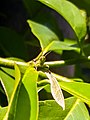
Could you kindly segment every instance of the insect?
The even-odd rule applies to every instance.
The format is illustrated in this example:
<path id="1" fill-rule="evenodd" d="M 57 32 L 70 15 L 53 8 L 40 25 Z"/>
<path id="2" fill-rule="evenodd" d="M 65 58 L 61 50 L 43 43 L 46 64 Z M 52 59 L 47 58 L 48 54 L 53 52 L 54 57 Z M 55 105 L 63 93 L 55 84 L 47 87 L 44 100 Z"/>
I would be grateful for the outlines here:
<path id="1" fill-rule="evenodd" d="M 65 106 L 64 97 L 61 89 L 59 84 L 58 83 L 58 82 L 55 77 L 54 77 L 50 71 L 49 72 L 45 72 L 46 75 L 50 81 L 51 89 L 51 93 L 56 102 L 64 109 L 62 110 L 65 110 Z"/>
<path id="2" fill-rule="evenodd" d="M 49 67 L 46 65 L 44 65 L 45 59 L 45 57 L 48 53 L 44 56 L 45 55 L 41 55 L 39 58 L 39 59 L 34 60 L 35 63 L 36 61 L 37 68 L 41 68 L 39 70 L 42 68 L 43 71 L 46 75 L 50 81 L 50 83 L 51 93 L 56 102 L 64 109 L 62 110 L 65 110 L 65 106 L 64 97 L 62 91 L 58 82 L 56 79 L 49 70 Z"/>

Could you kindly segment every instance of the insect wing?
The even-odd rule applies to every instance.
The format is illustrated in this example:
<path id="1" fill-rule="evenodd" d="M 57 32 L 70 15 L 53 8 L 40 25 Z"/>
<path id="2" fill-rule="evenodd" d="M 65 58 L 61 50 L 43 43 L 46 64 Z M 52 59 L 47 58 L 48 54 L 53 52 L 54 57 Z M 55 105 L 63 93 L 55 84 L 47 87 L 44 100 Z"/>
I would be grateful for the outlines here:
<path id="1" fill-rule="evenodd" d="M 58 83 L 58 82 L 54 76 L 50 73 L 49 72 L 45 72 L 46 75 L 50 81 L 51 87 L 51 91 L 52 95 L 55 100 L 63 109 L 64 110 L 65 109 L 65 105 L 64 98 L 62 91 L 59 84 Z"/>

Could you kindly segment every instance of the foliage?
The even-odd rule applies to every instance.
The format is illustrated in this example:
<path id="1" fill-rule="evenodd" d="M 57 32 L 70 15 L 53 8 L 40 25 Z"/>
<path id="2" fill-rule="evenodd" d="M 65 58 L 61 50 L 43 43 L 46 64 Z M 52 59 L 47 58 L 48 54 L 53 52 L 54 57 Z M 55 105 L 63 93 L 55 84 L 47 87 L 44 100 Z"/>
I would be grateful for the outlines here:
<path id="1" fill-rule="evenodd" d="M 1 93 L 0 100 L 0 120 L 60 120 L 89 120 L 90 118 L 89 112 L 90 100 L 90 93 L 89 95 L 90 87 L 89 80 L 87 74 L 83 74 L 83 67 L 90 69 L 90 50 L 89 35 L 90 31 L 89 18 L 90 12 L 88 8 L 90 7 L 90 2 L 87 0 L 76 2 L 64 0 L 41 0 L 37 1 L 31 0 L 23 0 L 23 4 L 26 9 L 26 13 L 28 17 L 25 22 L 28 26 L 20 33 L 8 27 L 2 25 L 0 28 L 0 52 L 1 56 L 0 61 L 0 95 Z M 60 68 L 62 66 L 66 66 L 69 65 L 74 65 L 74 76 L 69 78 L 62 75 L 56 74 L 50 71 L 53 71 L 52 67 L 56 67 Z M 57 61 L 46 61 L 47 56 L 49 56 L 50 52 L 54 53 L 62 58 Z M 60 28 L 60 24 L 65 29 L 69 30 L 73 32 L 72 39 L 68 36 L 68 37 L 64 36 L 64 31 Z M 59 16 L 62 21 L 66 22 L 63 25 L 58 22 Z M 4 16 L 2 11 L 0 15 Z M 65 25 L 70 26 L 67 29 Z M 86 10 L 81 10 L 84 8 Z"/>

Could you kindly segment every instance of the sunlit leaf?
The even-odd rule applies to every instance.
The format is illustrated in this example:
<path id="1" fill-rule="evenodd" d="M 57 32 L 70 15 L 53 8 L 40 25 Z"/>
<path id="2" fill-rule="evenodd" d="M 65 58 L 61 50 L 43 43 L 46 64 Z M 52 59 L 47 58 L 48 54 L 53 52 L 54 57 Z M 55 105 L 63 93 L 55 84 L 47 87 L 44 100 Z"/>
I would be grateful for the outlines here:
<path id="1" fill-rule="evenodd" d="M 10 101 L 8 106 L 7 112 L 4 118 L 4 120 L 10 119 L 9 120 L 13 119 L 14 113 L 16 111 L 16 104 L 18 102 L 14 101 L 15 94 L 17 90 L 17 87 L 18 87 L 21 77 L 20 71 L 17 65 L 15 64 L 15 84 L 14 84 L 14 88 L 11 96 Z M 16 99 L 15 99 L 16 100 Z M 14 102 L 13 101 L 14 101 Z M 14 103 L 15 102 L 15 103 Z"/>
<path id="2" fill-rule="evenodd" d="M 90 1 L 88 0 L 77 0 L 79 1 L 75 0 L 68 0 L 70 1 L 79 7 L 80 9 L 85 10 L 88 14 L 89 16 L 90 14 L 90 8 L 89 10 L 90 6 Z"/>
<path id="3" fill-rule="evenodd" d="M 38 75 L 37 71 L 33 68 L 29 67 L 29 69 L 28 67 L 21 81 L 20 76 L 20 71 L 17 70 L 19 70 L 17 66 L 16 68 L 16 72 L 15 79 L 16 77 L 16 82 L 13 93 L 12 94 L 11 100 L 8 107 L 7 113 L 4 119 L 5 120 L 7 120 L 7 118 L 10 120 L 26 120 L 24 119 L 31 120 L 36 120 L 38 115 L 38 103 L 37 88 L 37 81 Z"/>
<path id="4" fill-rule="evenodd" d="M 39 120 L 73 120 L 71 119 L 76 120 L 89 120 L 89 114 L 87 109 L 85 105 L 80 101 L 73 97 L 72 97 L 65 99 L 66 110 L 65 108 L 64 112 L 59 105 L 53 100 L 49 100 L 41 101 L 39 103 L 39 108 L 40 106 L 39 111 Z"/>
<path id="5" fill-rule="evenodd" d="M 3 87 L 8 100 L 9 103 L 13 90 L 15 81 L 14 79 L 15 75 L 15 70 L 11 68 L 4 67 L 0 67 L 0 80 Z M 23 60 L 18 58 L 12 57 L 8 58 L 5 59 L 18 61 L 20 62 L 21 61 L 25 62 Z M 21 72 L 24 73 L 26 68 L 22 67 L 20 67 Z"/>
<path id="6" fill-rule="evenodd" d="M 43 50 L 43 54 L 44 54 L 49 51 L 53 51 L 62 50 L 74 50 L 78 52 L 80 51 L 80 48 L 74 45 L 70 45 L 70 43 L 66 43 L 61 41 L 53 41 Z"/>
<path id="7" fill-rule="evenodd" d="M 14 72 L 14 70 L 9 68 L 3 68 L 3 66 L 0 70 L 0 77 L 1 79 L 0 80 L 6 94 L 8 101 L 9 102 L 13 91 L 14 85 L 15 82 L 13 77 L 9 75 L 12 75 Z"/>
<path id="8" fill-rule="evenodd" d="M 4 120 L 3 119 L 7 111 L 7 107 L 1 107 L 0 105 L 0 120 Z"/>
<path id="9" fill-rule="evenodd" d="M 69 23 L 75 32 L 79 40 L 80 40 L 85 36 L 86 32 L 86 22 L 85 17 L 83 17 L 80 11 L 75 5 L 70 2 L 66 0 L 56 0 L 58 1 L 54 0 L 38 0 L 43 3 L 44 3 L 44 4 L 58 12 L 59 14 L 63 16 L 65 20 Z M 78 17 L 78 21 L 77 19 Z"/>
<path id="10" fill-rule="evenodd" d="M 90 95 L 88 91 L 90 91 L 90 84 L 89 83 L 77 82 L 60 82 L 60 85 L 62 89 L 77 97 L 89 105 L 90 105 Z"/>
<path id="11" fill-rule="evenodd" d="M 38 97 L 37 90 L 37 86 L 38 72 L 33 68 L 28 68 L 24 76 L 22 81 L 27 92 L 28 92 L 30 103 L 31 108 L 30 111 L 27 112 L 30 112 L 30 118 L 28 119 L 33 120 L 37 120 L 38 114 Z M 23 120 L 25 120 L 24 118 Z"/>
<path id="12" fill-rule="evenodd" d="M 52 31 L 46 26 L 42 24 L 40 24 L 30 20 L 28 20 L 28 22 L 30 26 L 32 29 L 32 31 L 35 35 L 40 41 L 41 47 L 43 49 L 52 41 L 55 39 L 55 40 L 59 40 L 58 35 L 57 37 L 53 31 Z"/>
<path id="13" fill-rule="evenodd" d="M 76 120 L 80 119 L 81 120 L 89 120 L 89 114 L 87 109 L 83 102 L 78 99 L 77 99 L 73 106 L 65 118 L 65 120 L 72 120 L 72 119 Z"/>
<path id="14" fill-rule="evenodd" d="M 61 39 L 62 37 L 60 30 L 57 24 L 57 23 L 54 18 L 50 12 L 44 11 L 42 10 L 38 15 L 33 21 L 31 20 L 29 20 L 27 21 L 30 27 L 33 34 L 37 37 L 40 42 L 40 43 L 42 50 L 46 47 L 47 47 L 48 44 L 53 41 L 57 41 Z"/>

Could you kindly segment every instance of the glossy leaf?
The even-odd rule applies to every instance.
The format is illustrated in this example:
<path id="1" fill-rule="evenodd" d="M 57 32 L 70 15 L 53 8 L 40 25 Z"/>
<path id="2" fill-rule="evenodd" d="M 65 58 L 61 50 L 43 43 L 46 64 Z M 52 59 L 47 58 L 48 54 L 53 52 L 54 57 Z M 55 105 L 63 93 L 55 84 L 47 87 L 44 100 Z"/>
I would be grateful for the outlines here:
<path id="1" fill-rule="evenodd" d="M 60 82 L 60 85 L 62 89 L 66 91 L 80 99 L 84 102 L 88 104 L 89 106 L 90 104 L 90 95 L 88 91 L 90 91 L 90 84 L 89 83 L 77 82 Z"/>
<path id="2" fill-rule="evenodd" d="M 64 97 L 61 89 L 56 79 L 52 74 L 53 73 L 45 72 L 46 75 L 50 81 L 51 91 L 51 93 L 56 102 L 63 108 L 64 111 L 65 108 Z"/>
<path id="3" fill-rule="evenodd" d="M 12 60 L 20 62 L 24 62 L 24 63 L 26 62 L 22 59 L 14 57 L 10 57 L 5 59 Z M 5 67 L 1 68 L 6 72 L 8 73 L 6 74 L 10 74 L 13 78 L 15 74 L 15 73 L 14 69 L 13 72 L 9 71 L 9 69 L 7 68 L 3 68 Z M 19 67 L 21 74 L 24 74 L 27 68 L 28 67 L 24 66 L 19 65 Z M 12 69 L 11 68 L 11 70 L 12 70 Z"/>
<path id="4" fill-rule="evenodd" d="M 7 107 L 1 107 L 0 105 L 0 120 L 4 120 L 3 119 L 7 111 Z"/>
<path id="5" fill-rule="evenodd" d="M 69 119 L 73 120 L 72 119 L 76 120 L 80 119 L 81 120 L 89 120 L 89 114 L 87 109 L 83 102 L 78 99 L 77 99 L 71 110 L 69 112 L 65 118 L 65 120 L 71 120 Z"/>
<path id="6" fill-rule="evenodd" d="M 89 106 L 90 104 L 90 95 L 88 91 L 90 90 L 90 84 L 89 83 L 77 82 L 71 81 L 73 82 L 71 82 L 66 79 L 64 80 L 68 82 L 59 82 L 60 85 L 62 89 L 71 94 L 72 95 L 73 95 L 80 99 L 84 102 L 88 104 Z M 47 81 L 47 84 L 46 85 L 46 83 L 41 86 L 39 87 L 39 91 L 43 89 L 44 89 L 48 92 L 50 92 L 50 88 L 49 90 L 50 86 Z M 58 76 L 55 75 L 55 76 L 59 81 L 61 79 L 58 79 L 60 77 Z M 44 81 L 46 82 L 46 80 Z"/>
<path id="7" fill-rule="evenodd" d="M 70 45 L 70 43 L 66 43 L 61 41 L 53 41 L 43 50 L 43 54 L 44 54 L 49 51 L 53 51 L 62 50 L 74 50 L 78 52 L 80 51 L 80 48 L 76 47 L 74 46 L 76 45 Z"/>
<path id="8" fill-rule="evenodd" d="M 41 46 L 42 50 L 43 49 L 52 41 L 55 40 L 59 40 L 58 36 L 46 26 L 35 22 L 30 20 L 28 20 L 29 25 L 31 28 L 34 35 L 39 39 Z"/>
<path id="9" fill-rule="evenodd" d="M 79 78 L 68 78 L 54 73 L 52 73 L 55 78 L 59 81 L 64 82 L 75 82 L 73 81 L 83 82 L 83 80 Z"/>
<path id="10" fill-rule="evenodd" d="M 33 21 L 31 20 L 29 20 L 27 21 L 29 25 L 31 28 L 32 33 L 37 37 L 40 42 L 41 47 L 43 50 L 46 46 L 47 48 L 47 45 L 51 42 L 55 40 L 56 41 L 57 41 L 61 38 L 61 34 L 58 26 L 53 16 L 48 12 L 46 11 L 48 10 L 44 11 L 42 10 L 38 15 Z"/>
<path id="11" fill-rule="evenodd" d="M 13 91 L 14 85 L 15 82 L 13 77 L 9 76 L 11 75 L 15 72 L 13 71 L 15 70 L 7 68 L 4 68 L 0 69 L 0 77 L 1 79 L 0 80 L 6 94 L 8 101 L 9 102 Z"/>
<path id="12" fill-rule="evenodd" d="M 43 89 L 49 85 L 46 83 L 50 83 L 48 79 L 43 79 L 45 80 L 38 81 L 37 86 L 38 92 L 39 92 Z M 49 87 L 50 89 L 50 86 Z M 50 92 L 51 92 L 51 91 L 50 90 Z"/>
<path id="13" fill-rule="evenodd" d="M 90 14 L 90 8 L 89 10 L 90 6 L 90 1 L 88 0 L 77 0 L 79 1 L 75 0 L 68 0 L 70 1 L 76 5 L 81 9 L 86 11 L 89 16 Z"/>
<path id="14" fill-rule="evenodd" d="M 37 86 L 38 72 L 33 68 L 28 68 L 24 76 L 22 81 L 27 92 L 29 96 L 30 103 L 31 109 L 32 110 L 28 112 L 30 112 L 30 116 L 29 120 L 37 120 L 38 114 L 38 97 L 37 90 Z"/>
<path id="15" fill-rule="evenodd" d="M 6 115 L 5 115 L 4 120 L 6 120 L 9 119 L 10 120 L 10 119 L 13 119 L 13 117 L 12 116 L 14 116 L 15 113 L 14 113 L 16 109 L 16 101 L 14 101 L 15 94 L 16 94 L 17 88 L 21 79 L 21 74 L 20 74 L 20 71 L 17 65 L 15 64 L 15 84 L 14 84 L 14 88 L 10 99 L 10 102 L 9 102 L 8 109 Z M 15 99 L 16 100 L 16 99 Z M 14 101 L 14 102 L 13 102 Z M 14 102 L 15 102 L 15 103 Z"/>
<path id="16" fill-rule="evenodd" d="M 15 70 L 11 68 L 1 67 L 0 68 L 0 80 L 1 82 L 7 97 L 9 103 L 13 90 L 15 81 L 14 79 L 15 75 Z M 6 58 L 10 60 L 23 61 L 23 60 L 18 58 L 10 57 L 11 58 Z M 24 72 L 25 70 L 25 69 L 23 66 L 21 69 L 21 72 Z"/>
<path id="17" fill-rule="evenodd" d="M 89 115 L 87 110 L 84 104 L 85 103 L 83 103 L 75 98 L 71 97 L 66 99 L 65 100 L 66 109 L 63 111 L 59 105 L 53 100 L 49 100 L 41 101 L 39 103 L 39 108 L 40 106 L 39 110 L 40 112 L 39 116 L 39 120 L 73 120 L 71 119 L 76 120 L 89 120 Z"/>
<path id="18" fill-rule="evenodd" d="M 37 89 L 35 88 L 37 88 L 36 84 L 37 86 L 36 82 L 38 77 L 38 73 L 36 72 L 34 68 L 30 68 L 31 67 L 27 68 L 27 69 L 22 79 L 23 80 L 17 81 L 17 82 L 15 86 L 16 86 L 17 86 L 17 88 L 13 98 L 12 100 L 13 101 L 9 103 L 8 112 L 9 116 L 8 119 L 11 120 L 26 120 L 24 119 L 30 120 L 34 120 L 32 119 L 36 120 L 37 119 L 38 111 L 38 104 Z M 19 79 L 20 78 L 19 74 L 16 74 L 16 79 Z M 5 120 L 6 120 L 7 116 L 7 113 L 6 116 Z M 19 82 L 18 86 L 17 85 L 18 81 Z M 15 92 L 15 89 L 14 90 Z"/>
<path id="19" fill-rule="evenodd" d="M 59 14 L 63 16 L 65 20 L 69 23 L 75 32 L 79 40 L 80 40 L 85 36 L 86 32 L 86 22 L 85 17 L 83 17 L 81 13 L 80 12 L 80 11 L 75 5 L 70 2 L 66 0 L 56 0 L 58 1 L 54 0 L 38 0 L 43 3 L 44 3 L 44 4 L 58 12 Z M 77 19 L 78 17 L 78 21 Z"/>
<path id="20" fill-rule="evenodd" d="M 10 68 L 2 67 L 0 67 L 3 72 L 12 77 L 14 77 L 15 73 L 14 69 Z"/>

